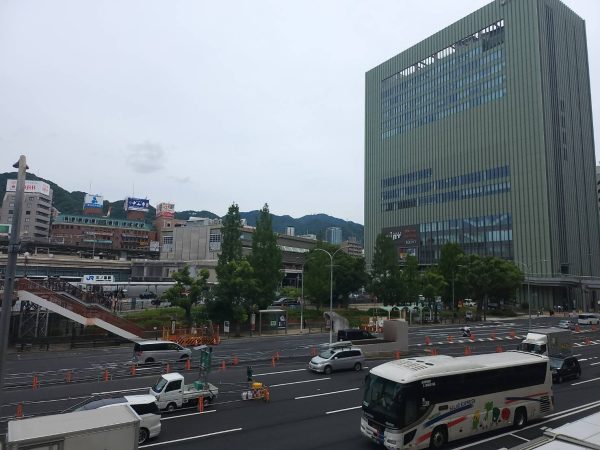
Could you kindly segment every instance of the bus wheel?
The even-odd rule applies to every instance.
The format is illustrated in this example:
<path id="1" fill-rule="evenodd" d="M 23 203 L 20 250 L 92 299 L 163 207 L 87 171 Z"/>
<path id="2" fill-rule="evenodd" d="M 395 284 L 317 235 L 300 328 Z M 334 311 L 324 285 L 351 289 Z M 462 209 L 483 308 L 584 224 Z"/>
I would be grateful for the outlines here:
<path id="1" fill-rule="evenodd" d="M 430 448 L 435 449 L 439 449 L 443 447 L 447 442 L 448 436 L 446 427 L 440 426 L 433 430 L 430 440 Z"/>
<path id="2" fill-rule="evenodd" d="M 527 415 L 526 411 L 524 407 L 520 407 L 515 411 L 514 422 L 514 427 L 518 429 L 520 429 L 524 427 L 527 423 Z"/>

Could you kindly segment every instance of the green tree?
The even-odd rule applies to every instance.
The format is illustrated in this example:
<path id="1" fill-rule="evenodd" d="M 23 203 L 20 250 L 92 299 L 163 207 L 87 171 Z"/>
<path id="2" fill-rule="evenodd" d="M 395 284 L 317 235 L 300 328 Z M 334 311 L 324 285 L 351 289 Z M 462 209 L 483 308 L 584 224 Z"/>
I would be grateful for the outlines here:
<path id="1" fill-rule="evenodd" d="M 349 294 L 356 291 L 365 286 L 367 280 L 367 276 L 365 266 L 365 261 L 363 257 L 354 257 L 341 251 L 336 254 L 334 271 L 335 285 L 334 298 L 344 307 L 348 306 Z"/>
<path id="2" fill-rule="evenodd" d="M 236 335 L 240 335 L 240 325 L 247 319 L 250 306 L 249 302 L 255 295 L 256 284 L 254 280 L 254 274 L 251 264 L 242 257 L 241 231 L 242 227 L 238 204 L 233 203 L 229 208 L 227 215 L 224 217 L 221 230 L 221 250 L 216 269 L 218 284 L 215 289 L 215 298 L 207 302 L 207 311 L 211 318 L 218 320 L 230 320 L 234 322 Z"/>
<path id="3" fill-rule="evenodd" d="M 402 273 L 402 277 L 405 288 L 404 294 L 405 292 L 404 301 L 407 303 L 412 303 L 417 301 L 420 294 L 421 285 L 418 261 L 415 256 L 410 255 L 406 257 L 405 264 Z"/>
<path id="4" fill-rule="evenodd" d="M 389 236 L 380 233 L 377 237 L 376 240 L 372 265 L 368 280 L 368 290 L 376 296 L 385 305 L 393 305 L 401 301 L 404 297 L 402 275 L 401 269 L 398 263 L 397 251 L 393 241 Z"/>
<path id="5" fill-rule="evenodd" d="M 323 305 L 329 305 L 330 301 L 330 280 L 331 260 L 329 256 L 324 252 L 315 249 L 323 249 L 333 255 L 336 251 L 338 247 L 319 241 L 315 247 L 306 254 L 306 258 L 304 266 L 304 294 L 311 299 L 311 302 L 320 312 Z M 333 290 L 335 293 L 335 267 L 334 268 Z M 333 262 L 335 266 L 337 258 L 337 253 Z"/>
<path id="6" fill-rule="evenodd" d="M 447 284 L 443 276 L 438 273 L 436 269 L 430 268 L 421 274 L 420 280 L 421 282 L 421 292 L 423 296 L 429 304 L 430 309 L 433 308 L 436 321 L 438 312 L 435 298 L 442 295 L 446 288 Z"/>
<path id="7" fill-rule="evenodd" d="M 170 302 L 174 306 L 184 309 L 186 322 L 191 325 L 192 321 L 191 310 L 193 305 L 202 298 L 203 294 L 207 291 L 207 281 L 209 277 L 209 273 L 207 269 L 202 269 L 197 277 L 193 277 L 190 273 L 190 269 L 187 264 L 179 271 L 174 272 L 171 276 L 175 283 L 175 285 L 165 291 L 162 297 Z"/>
<path id="8" fill-rule="evenodd" d="M 256 228 L 252 238 L 252 253 L 248 258 L 253 270 L 256 288 L 252 295 L 252 300 L 261 310 L 274 302 L 276 296 L 276 292 L 281 282 L 283 276 L 281 271 L 282 263 L 282 256 L 281 251 L 277 245 L 277 238 L 275 234 L 272 230 L 272 217 L 269 211 L 269 207 L 266 203 L 261 210 L 257 219 Z"/>
<path id="9" fill-rule="evenodd" d="M 473 299 L 477 299 L 477 310 L 476 315 L 479 319 L 483 314 L 483 319 L 486 319 L 488 299 L 492 298 L 507 300 L 514 298 L 516 291 L 521 285 L 523 281 L 523 274 L 513 263 L 496 257 L 486 257 L 482 258 L 477 255 L 470 255 L 464 259 L 466 260 L 464 275 L 465 281 Z"/>
<path id="10" fill-rule="evenodd" d="M 460 245 L 453 243 L 446 243 L 441 247 L 439 263 L 438 264 L 438 271 L 444 278 L 446 282 L 446 287 L 443 296 L 446 301 L 446 304 L 451 305 L 452 310 L 456 310 L 456 298 L 461 298 L 463 293 L 462 286 L 458 281 L 459 279 L 458 274 L 463 263 L 464 253 Z"/>

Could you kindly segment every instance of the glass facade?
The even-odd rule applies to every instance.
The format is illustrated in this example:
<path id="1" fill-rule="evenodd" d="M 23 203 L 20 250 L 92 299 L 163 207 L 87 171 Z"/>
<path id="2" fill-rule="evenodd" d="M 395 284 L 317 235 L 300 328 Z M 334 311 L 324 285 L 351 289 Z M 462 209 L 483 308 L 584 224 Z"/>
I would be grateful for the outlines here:
<path id="1" fill-rule="evenodd" d="M 381 194 L 381 211 L 386 212 L 432 204 L 444 203 L 484 196 L 494 195 L 509 192 L 511 188 L 510 177 L 510 169 L 507 165 L 487 169 L 412 185 L 385 190 Z M 381 186 L 390 185 L 389 181 L 400 177 L 392 177 L 382 180 Z M 432 168 L 420 172 L 432 176 Z M 436 192 L 428 195 L 417 195 L 429 192 Z"/>
<path id="2" fill-rule="evenodd" d="M 500 20 L 469 36 L 383 80 L 381 84 L 381 139 L 383 140 L 430 123 L 438 121 L 456 113 L 470 109 L 506 96 L 506 86 L 504 36 L 504 20 Z"/>
<path id="3" fill-rule="evenodd" d="M 419 245 L 418 254 L 420 264 L 435 264 L 439 259 L 441 248 L 446 243 L 458 243 L 466 254 L 478 254 L 482 256 L 494 256 L 506 259 L 513 259 L 512 224 L 512 214 L 498 214 L 469 218 L 419 224 Z"/>

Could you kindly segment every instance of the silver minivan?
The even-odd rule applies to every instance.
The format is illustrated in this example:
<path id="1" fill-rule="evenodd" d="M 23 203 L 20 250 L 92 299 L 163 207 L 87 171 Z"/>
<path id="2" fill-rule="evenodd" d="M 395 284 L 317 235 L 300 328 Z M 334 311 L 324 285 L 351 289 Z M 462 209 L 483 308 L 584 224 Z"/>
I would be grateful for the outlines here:
<path id="1" fill-rule="evenodd" d="M 161 414 L 154 396 L 148 394 L 146 395 L 131 395 L 113 398 L 106 398 L 90 402 L 78 408 L 77 411 L 90 410 L 109 407 L 122 404 L 128 404 L 137 414 L 140 418 L 140 426 L 138 440 L 138 444 L 143 444 L 149 439 L 153 438 L 159 435 L 161 430 Z"/>
<path id="2" fill-rule="evenodd" d="M 359 347 L 354 347 L 350 341 L 343 341 L 329 345 L 316 356 L 312 358 L 308 365 L 309 370 L 321 373 L 329 374 L 335 370 L 347 370 L 351 369 L 357 371 L 362 369 L 365 359 L 363 352 Z"/>
<path id="3" fill-rule="evenodd" d="M 143 340 L 135 343 L 134 348 L 133 361 L 139 363 L 150 363 L 168 361 L 184 360 L 191 357 L 191 350 L 180 345 L 174 342 L 154 340 Z"/>

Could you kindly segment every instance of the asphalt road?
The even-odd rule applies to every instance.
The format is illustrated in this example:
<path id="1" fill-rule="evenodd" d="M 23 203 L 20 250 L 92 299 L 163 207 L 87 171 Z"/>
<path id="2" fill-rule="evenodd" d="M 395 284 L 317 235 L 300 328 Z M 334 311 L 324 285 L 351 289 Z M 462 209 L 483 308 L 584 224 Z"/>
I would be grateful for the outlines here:
<path id="1" fill-rule="evenodd" d="M 213 449 L 250 448 L 255 449 L 373 449 L 377 447 L 360 435 L 362 383 L 366 370 L 386 360 L 369 360 L 362 372 L 339 372 L 328 376 L 307 372 L 306 367 L 312 348 L 328 340 L 328 334 L 318 334 L 224 340 L 214 351 L 213 370 L 208 379 L 220 388 L 219 398 L 201 414 L 194 407 L 163 415 L 161 435 L 140 448 L 188 449 L 203 446 Z M 135 377 L 130 374 L 131 347 L 57 352 L 11 354 L 6 375 L 7 386 L 0 401 L 0 418 L 3 432 L 6 420 L 14 416 L 17 403 L 22 402 L 25 415 L 43 414 L 61 411 L 88 399 L 91 394 L 143 393 L 158 379 L 161 367 L 138 368 Z M 583 371 L 581 379 L 554 386 L 557 408 L 551 416 L 520 431 L 506 429 L 453 443 L 449 448 L 495 449 L 514 446 L 541 435 L 543 427 L 554 427 L 600 410 L 600 332 L 574 334 L 574 352 L 579 358 Z M 494 352 L 499 344 L 505 349 L 514 348 L 527 328 L 527 319 L 471 325 L 474 341 L 462 338 L 456 325 L 410 328 L 411 352 L 424 352 L 435 348 L 440 354 L 461 355 L 467 346 L 475 353 Z M 271 387 L 271 403 L 241 399 L 248 364 L 253 365 L 255 378 Z M 556 324 L 560 318 L 534 318 L 534 327 Z M 188 382 L 197 379 L 197 371 L 171 366 L 172 370 L 182 370 Z M 34 390 L 31 386 L 34 371 L 38 375 L 39 388 Z M 65 382 L 64 377 L 69 369 L 74 380 L 70 383 Z M 273 365 L 272 358 L 277 352 L 281 358 Z M 231 365 L 236 357 L 239 362 L 237 366 Z M 108 382 L 102 379 L 107 370 Z M 225 361 L 225 370 L 219 369 Z"/>

